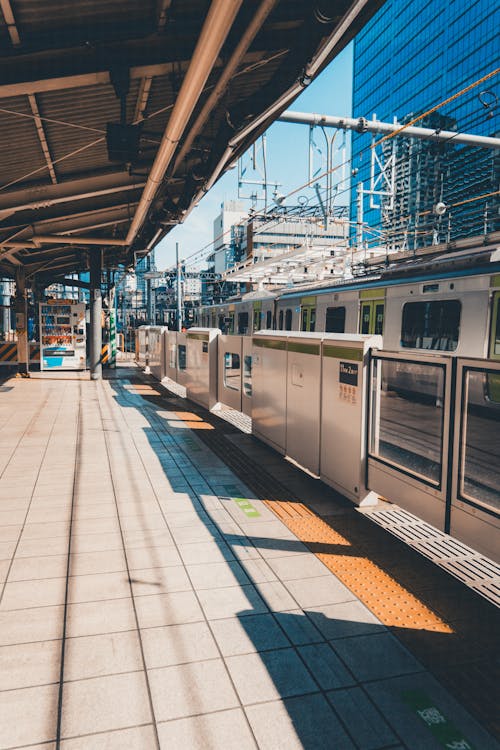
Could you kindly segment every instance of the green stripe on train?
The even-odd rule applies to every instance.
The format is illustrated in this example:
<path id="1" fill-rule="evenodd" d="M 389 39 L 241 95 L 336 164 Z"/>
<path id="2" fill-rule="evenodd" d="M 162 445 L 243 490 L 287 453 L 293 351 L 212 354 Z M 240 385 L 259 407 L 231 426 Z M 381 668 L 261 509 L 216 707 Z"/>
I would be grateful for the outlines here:
<path id="1" fill-rule="evenodd" d="M 332 346 L 324 345 L 323 350 L 323 355 L 326 357 L 355 361 L 363 361 L 363 350 L 348 347 Z"/>

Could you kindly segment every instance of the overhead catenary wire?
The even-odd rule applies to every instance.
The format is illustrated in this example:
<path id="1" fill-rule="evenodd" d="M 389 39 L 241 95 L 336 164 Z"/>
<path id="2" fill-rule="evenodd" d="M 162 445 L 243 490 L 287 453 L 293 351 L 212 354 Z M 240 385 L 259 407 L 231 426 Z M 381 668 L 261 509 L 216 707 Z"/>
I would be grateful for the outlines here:
<path id="1" fill-rule="evenodd" d="M 482 83 L 496 75 L 500 72 L 500 68 L 497 68 L 467 86 L 420 115 L 412 119 L 407 123 L 403 125 L 398 129 L 384 136 L 376 142 L 371 145 L 371 148 L 374 148 L 385 141 L 393 138 L 408 128 L 436 111 L 440 108 L 453 101 Z"/>

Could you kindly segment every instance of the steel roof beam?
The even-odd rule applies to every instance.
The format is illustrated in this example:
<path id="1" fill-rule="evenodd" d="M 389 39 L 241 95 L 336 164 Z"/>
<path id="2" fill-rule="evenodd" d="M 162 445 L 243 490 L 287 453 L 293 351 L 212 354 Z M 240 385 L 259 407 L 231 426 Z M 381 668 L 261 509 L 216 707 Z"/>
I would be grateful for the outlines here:
<path id="1" fill-rule="evenodd" d="M 8 31 L 12 44 L 16 47 L 20 45 L 20 38 L 13 13 L 12 8 L 10 4 L 10 0 L 0 0 L 0 7 L 2 11 L 7 27 Z"/>
<path id="2" fill-rule="evenodd" d="M 35 235 L 29 240 L 0 240 L 0 247 L 9 247 L 17 250 L 22 249 L 38 248 L 42 244 L 73 245 L 80 245 L 97 246 L 103 248 L 107 246 L 116 246 L 123 247 L 129 244 L 124 240 L 115 238 L 103 237 L 86 237 L 58 235 Z"/>
<path id="3" fill-rule="evenodd" d="M 34 121 L 42 150 L 53 185 L 57 183 L 57 179 L 53 164 L 52 158 L 43 125 L 40 115 L 36 98 L 34 94 L 30 94 L 28 97 L 30 107 L 34 117 Z"/>
<path id="4" fill-rule="evenodd" d="M 29 225 L 25 223 L 9 224 L 1 227 L 2 231 L 16 232 L 15 238 L 19 239 L 19 234 L 25 232 L 31 235 L 26 239 L 31 239 L 32 232 L 48 235 L 63 234 L 88 228 L 111 225 L 116 222 L 122 222 L 130 219 L 136 202 L 128 203 L 121 202 L 120 204 L 93 208 L 85 211 L 45 218 L 38 221 L 32 221 Z"/>
<path id="5" fill-rule="evenodd" d="M 124 59 L 129 60 L 130 80 L 167 75 L 171 73 L 174 65 L 177 71 L 186 72 L 191 62 L 192 45 L 185 45 L 185 49 L 176 53 L 179 44 L 169 44 L 165 34 L 159 34 L 146 39 L 94 50 L 85 49 L 82 53 L 82 47 L 56 50 L 46 50 L 13 56 L 0 56 L 0 69 L 2 69 L 2 82 L 0 86 L 0 98 L 4 98 L 106 84 L 110 84 L 110 69 L 115 65 L 123 64 Z M 250 64 L 259 61 L 269 53 L 266 48 L 259 50 L 254 49 L 245 56 L 245 62 Z M 218 56 L 214 64 L 214 68 L 224 67 L 224 61 Z"/>
<path id="6" fill-rule="evenodd" d="M 145 179 L 135 180 L 125 172 L 119 172 L 73 180 L 55 185 L 46 185 L 10 192 L 0 192 L 0 221 L 3 214 L 10 214 L 22 211 L 43 208 L 63 203 L 91 198 L 104 195 L 143 188 L 145 184 Z"/>

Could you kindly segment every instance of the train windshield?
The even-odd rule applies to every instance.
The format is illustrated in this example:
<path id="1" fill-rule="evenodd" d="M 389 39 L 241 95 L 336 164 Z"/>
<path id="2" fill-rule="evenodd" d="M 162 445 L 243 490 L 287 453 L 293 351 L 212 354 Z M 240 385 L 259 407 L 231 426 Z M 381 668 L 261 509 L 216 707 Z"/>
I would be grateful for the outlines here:
<path id="1" fill-rule="evenodd" d="M 461 304 L 459 300 L 438 300 L 432 301 L 406 303 L 403 308 L 403 312 L 401 336 L 401 346 L 409 348 L 438 350 L 445 351 L 454 351 L 458 345 L 461 310 Z"/>

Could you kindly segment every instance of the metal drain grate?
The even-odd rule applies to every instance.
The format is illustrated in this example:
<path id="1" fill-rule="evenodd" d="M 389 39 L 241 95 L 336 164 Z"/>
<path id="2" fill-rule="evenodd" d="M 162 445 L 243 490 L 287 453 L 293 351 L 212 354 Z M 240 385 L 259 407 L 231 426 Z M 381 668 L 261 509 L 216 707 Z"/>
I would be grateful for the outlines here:
<path id="1" fill-rule="evenodd" d="M 371 510 L 363 515 L 409 545 L 418 552 L 471 588 L 496 606 L 500 606 L 500 566 L 466 545 L 414 516 L 405 510 L 396 506 L 379 510 Z"/>
<path id="2" fill-rule="evenodd" d="M 440 532 L 436 536 L 423 542 L 415 542 L 414 547 L 423 554 L 434 561 L 442 561 L 459 559 L 464 558 L 468 558 L 472 555 L 478 555 L 473 550 L 460 542 Z"/>

